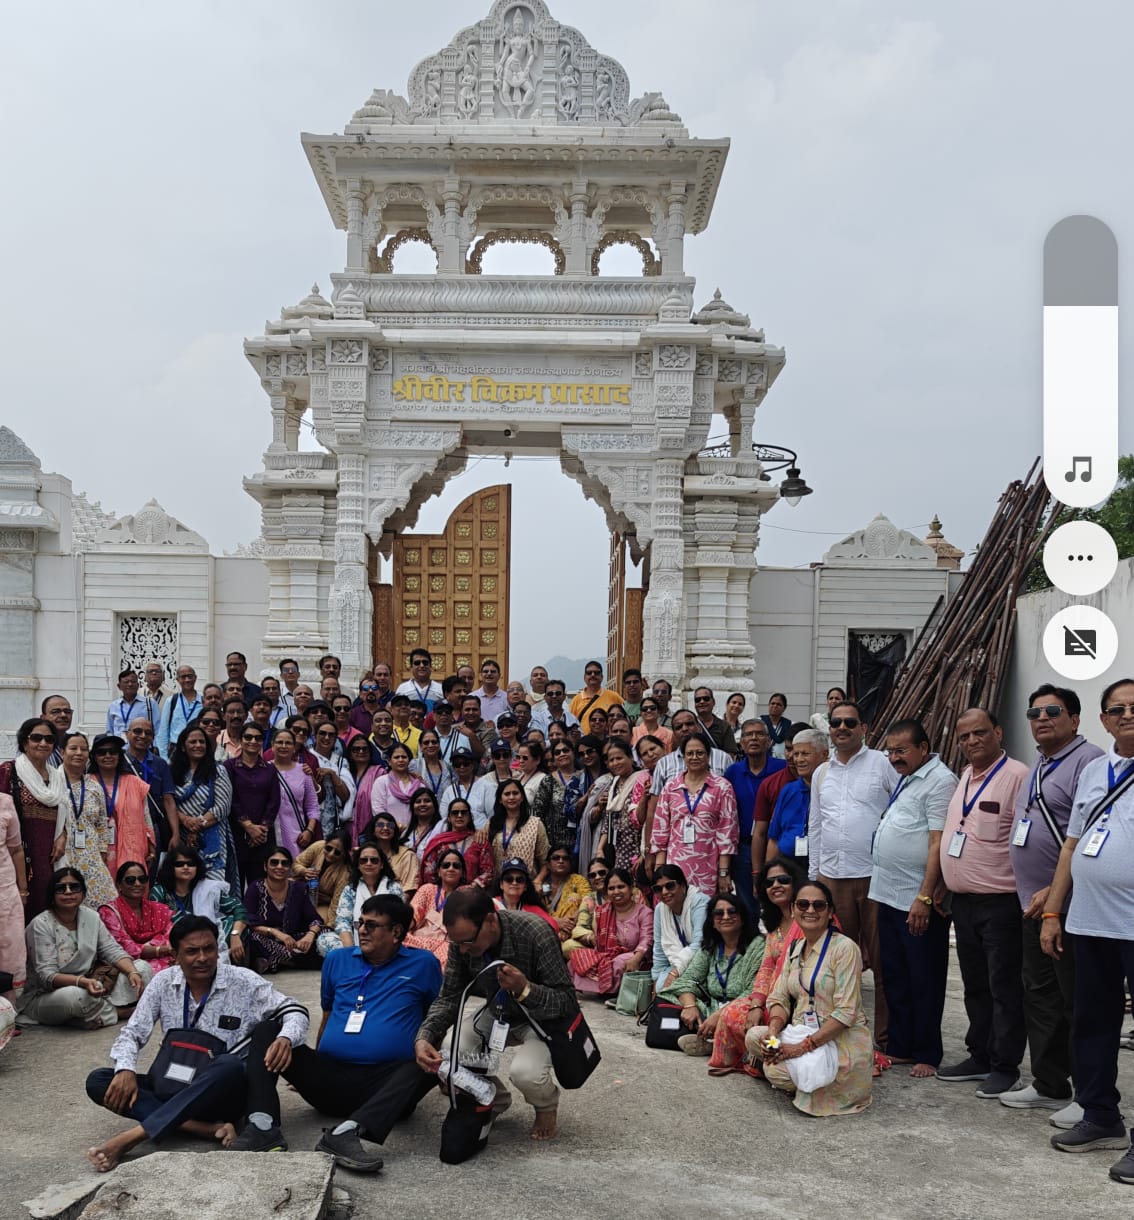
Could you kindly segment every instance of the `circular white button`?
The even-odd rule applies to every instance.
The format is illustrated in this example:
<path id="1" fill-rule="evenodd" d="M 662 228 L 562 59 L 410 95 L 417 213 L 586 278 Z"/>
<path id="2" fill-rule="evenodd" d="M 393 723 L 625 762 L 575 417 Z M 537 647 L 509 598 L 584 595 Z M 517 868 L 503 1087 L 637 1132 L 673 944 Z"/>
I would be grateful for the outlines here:
<path id="1" fill-rule="evenodd" d="M 1060 526 L 1051 534 L 1044 547 L 1043 560 L 1045 571 L 1055 587 L 1074 596 L 1086 596 L 1100 591 L 1114 578 L 1118 564 L 1117 546 L 1111 536 L 1101 525 L 1086 521 L 1073 521 Z"/>
<path id="2" fill-rule="evenodd" d="M 1103 674 L 1115 661 L 1118 649 L 1118 633 L 1111 619 L 1099 609 L 1089 605 L 1073 605 L 1059 612 L 1049 622 L 1043 634 L 1043 649 L 1048 662 L 1058 673 L 1072 680 L 1090 680 Z"/>

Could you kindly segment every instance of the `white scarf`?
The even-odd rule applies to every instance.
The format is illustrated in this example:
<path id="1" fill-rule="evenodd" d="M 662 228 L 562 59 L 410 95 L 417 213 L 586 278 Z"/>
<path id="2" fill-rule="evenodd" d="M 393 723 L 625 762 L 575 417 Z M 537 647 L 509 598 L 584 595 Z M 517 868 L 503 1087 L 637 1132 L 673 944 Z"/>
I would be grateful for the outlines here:
<path id="1" fill-rule="evenodd" d="M 15 760 L 16 774 L 36 802 L 44 806 L 57 808 L 66 797 L 68 786 L 62 768 L 48 767 L 48 779 L 46 783 L 29 758 L 24 753 L 17 753 Z"/>
<path id="2" fill-rule="evenodd" d="M 361 879 L 356 886 L 353 910 L 353 918 L 357 921 L 362 917 L 362 906 L 371 897 L 391 892 L 388 878 L 383 876 L 380 880 L 376 891 L 372 894 L 365 883 Z"/>
<path id="3" fill-rule="evenodd" d="M 683 944 L 678 932 L 678 920 L 667 906 L 662 903 L 660 925 L 662 948 L 671 967 L 679 974 L 683 973 L 700 946 L 693 943 L 692 912 L 691 892 L 687 897 L 680 918 L 680 925 L 687 943 Z"/>

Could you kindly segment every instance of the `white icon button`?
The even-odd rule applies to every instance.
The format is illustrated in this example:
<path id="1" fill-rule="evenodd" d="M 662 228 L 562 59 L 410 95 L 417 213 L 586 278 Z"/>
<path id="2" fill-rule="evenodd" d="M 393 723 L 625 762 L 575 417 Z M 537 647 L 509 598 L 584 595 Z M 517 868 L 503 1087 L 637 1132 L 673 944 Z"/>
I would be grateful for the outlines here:
<path id="1" fill-rule="evenodd" d="M 1073 605 L 1059 612 L 1049 622 L 1043 634 L 1043 649 L 1048 662 L 1055 671 L 1071 680 L 1090 680 L 1103 674 L 1115 661 L 1118 650 L 1118 633 L 1112 621 L 1105 613 L 1090 605 Z"/>
<path id="2" fill-rule="evenodd" d="M 1086 521 L 1071 521 L 1057 528 L 1049 537 L 1043 549 L 1043 564 L 1048 577 L 1055 587 L 1074 596 L 1087 596 L 1103 589 L 1115 576 L 1118 564 L 1117 546 L 1111 536 L 1101 525 Z"/>

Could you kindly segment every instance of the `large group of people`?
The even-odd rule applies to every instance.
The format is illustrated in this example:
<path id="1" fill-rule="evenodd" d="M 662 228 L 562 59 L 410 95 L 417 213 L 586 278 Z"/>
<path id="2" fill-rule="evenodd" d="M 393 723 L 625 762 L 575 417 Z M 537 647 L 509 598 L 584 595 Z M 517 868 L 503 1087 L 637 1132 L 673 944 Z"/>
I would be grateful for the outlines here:
<path id="1" fill-rule="evenodd" d="M 381 1166 L 374 1148 L 456 1059 L 488 1073 L 497 1113 L 512 1100 L 499 1075 L 499 1051 L 515 1045 L 509 1080 L 535 1111 L 533 1138 L 555 1136 L 559 1092 L 539 1023 L 568 1017 L 583 996 L 641 1012 L 678 1030 L 675 1049 L 706 1060 L 711 1076 L 738 1074 L 790 1095 L 797 1110 L 820 1117 L 865 1111 L 881 1071 L 903 1063 L 913 1078 L 976 1084 L 976 1097 L 1049 1113 L 1059 1151 L 1123 1150 L 1110 1177 L 1134 1185 L 1134 1160 L 1115 1085 L 1127 984 L 1134 968 L 1134 679 L 1110 684 L 1100 707 L 1109 753 L 1079 733 L 1082 708 L 1074 690 L 1044 683 L 1021 710 L 1036 747 L 1028 761 L 1008 757 L 994 713 L 969 707 L 950 726 L 966 765 L 958 776 L 936 755 L 918 719 L 887 724 L 871 749 L 861 708 L 835 687 L 823 712 L 792 723 L 783 694 L 771 695 L 764 715 L 745 717 L 746 697 L 697 686 L 681 709 L 668 682 L 626 670 L 618 692 L 591 661 L 578 694 L 537 666 L 527 683 L 505 683 L 494 659 L 436 680 L 428 651 L 415 648 L 403 683 L 383 661 L 346 689 L 337 657 L 321 658 L 317 685 L 290 658 L 254 684 L 242 653 L 228 655 L 225 681 L 202 686 L 188 665 L 166 693 L 159 673 L 124 671 L 97 737 L 72 732 L 69 700 L 54 694 L 18 729 L 16 758 L 0 764 L 0 981 L 21 1025 L 125 1026 L 110 1054 L 116 1068 L 91 1073 L 89 1096 L 136 1124 L 89 1154 L 105 1170 L 133 1146 L 180 1128 L 249 1151 L 286 1147 L 275 1088 L 278 1075 L 336 1123 L 319 1147 L 358 1171 Z M 208 1070 L 173 1062 L 171 1079 L 137 1076 L 136 1058 L 156 1026 L 197 1028 L 219 1041 Z M 321 969 L 322 1022 L 312 1051 L 303 1010 L 261 977 L 304 967 Z M 963 1059 L 946 1064 L 941 1031 L 951 942 L 955 944 L 968 1024 Z M 863 1005 L 862 972 L 873 973 L 873 1011 Z M 1031 1082 L 1020 1081 L 1025 1050 L 1030 1050 Z"/>

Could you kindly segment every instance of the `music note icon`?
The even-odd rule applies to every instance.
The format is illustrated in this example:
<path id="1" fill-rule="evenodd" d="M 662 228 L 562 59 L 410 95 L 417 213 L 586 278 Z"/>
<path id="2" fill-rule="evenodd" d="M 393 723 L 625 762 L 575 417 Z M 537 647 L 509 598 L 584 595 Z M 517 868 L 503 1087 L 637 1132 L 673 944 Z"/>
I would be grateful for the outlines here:
<path id="1" fill-rule="evenodd" d="M 1088 456 L 1074 456 L 1072 460 L 1072 466 L 1070 470 L 1066 471 L 1064 477 L 1067 482 L 1073 482 L 1077 474 L 1081 482 L 1090 482 L 1092 477 L 1092 458 Z M 1083 465 L 1083 471 L 1079 473 L 1079 465 Z"/>

